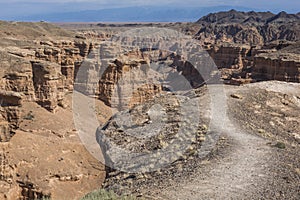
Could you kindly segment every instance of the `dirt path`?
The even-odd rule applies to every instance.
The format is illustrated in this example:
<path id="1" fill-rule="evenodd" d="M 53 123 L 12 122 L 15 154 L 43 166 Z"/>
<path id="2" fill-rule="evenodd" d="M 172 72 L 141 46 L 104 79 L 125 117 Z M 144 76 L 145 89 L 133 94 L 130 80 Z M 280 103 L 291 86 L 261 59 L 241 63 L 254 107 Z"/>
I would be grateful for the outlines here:
<path id="1" fill-rule="evenodd" d="M 170 187 L 160 190 L 156 198 L 167 199 L 190 200 L 197 199 L 250 199 L 256 196 L 268 179 L 268 168 L 271 163 L 270 159 L 271 147 L 267 145 L 267 141 L 257 136 L 246 133 L 241 130 L 232 124 L 229 119 L 225 119 L 226 125 L 225 129 L 219 131 L 223 132 L 222 137 L 226 139 L 227 143 L 226 147 L 221 147 L 214 158 L 208 161 L 204 161 L 192 178 L 185 180 Z"/>
<path id="2" fill-rule="evenodd" d="M 199 169 L 199 172 L 190 180 L 184 180 L 180 183 L 171 187 L 165 189 L 161 191 L 159 197 L 163 199 L 178 199 L 182 200 L 185 199 L 189 200 L 196 199 L 242 199 L 253 196 L 256 192 L 257 188 L 264 183 L 267 175 L 268 163 L 266 159 L 270 153 L 270 147 L 266 145 L 266 141 L 256 136 L 250 135 L 235 129 L 231 123 L 223 137 L 228 138 L 230 147 L 223 152 L 220 152 L 220 158 L 216 158 L 207 163 L 203 164 Z"/>
<path id="3" fill-rule="evenodd" d="M 127 191 L 145 199 L 183 200 L 220 199 L 245 199 L 249 200 L 256 199 L 300 199 L 300 189 L 299 185 L 300 177 L 299 147 L 293 135 L 287 131 L 294 130 L 298 135 L 297 125 L 292 129 L 294 124 L 286 119 L 298 119 L 297 102 L 293 103 L 294 96 L 289 96 L 270 92 L 256 88 L 252 89 L 228 86 L 225 93 L 228 98 L 227 105 L 224 97 L 216 98 L 220 91 L 217 87 L 210 88 L 211 101 L 213 106 L 208 110 L 209 96 L 203 90 L 199 99 L 200 115 L 205 119 L 217 113 L 217 117 L 209 127 L 210 133 L 206 136 L 206 141 L 201 145 L 199 157 L 191 157 L 166 169 L 158 172 L 146 174 L 148 178 L 133 178 L 129 183 L 127 174 L 113 176 L 107 181 L 109 188 L 121 194 Z M 271 122 L 277 119 L 283 121 L 273 126 Z M 208 141 L 215 141 L 219 132 L 221 134 L 217 144 Z M 281 103 L 286 99 L 292 99 L 288 105 Z M 202 152 L 212 152 L 205 157 L 201 157 Z M 227 109 L 227 114 L 218 113 L 221 109 Z M 283 113 L 283 118 L 278 118 L 279 113 Z M 270 82 L 265 84 L 269 86 Z M 275 117 L 271 114 L 275 113 Z"/>

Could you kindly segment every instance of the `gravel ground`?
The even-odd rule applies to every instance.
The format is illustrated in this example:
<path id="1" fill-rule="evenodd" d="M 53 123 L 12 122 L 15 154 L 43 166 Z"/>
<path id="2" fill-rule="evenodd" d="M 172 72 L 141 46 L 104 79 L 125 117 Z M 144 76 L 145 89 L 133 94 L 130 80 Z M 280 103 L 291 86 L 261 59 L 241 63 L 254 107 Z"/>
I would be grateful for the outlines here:
<path id="1" fill-rule="evenodd" d="M 118 193 L 132 193 L 138 197 L 146 199 L 258 199 L 300 199 L 300 157 L 299 124 L 300 118 L 299 91 L 299 84 L 292 84 L 280 82 L 265 82 L 240 87 L 234 86 L 225 86 L 227 97 L 227 116 L 225 120 L 225 127 L 219 128 L 220 138 L 217 144 L 205 158 L 195 156 L 184 159 L 162 170 L 142 175 L 133 174 L 129 175 L 121 172 L 113 172 L 116 176 L 108 177 L 106 183 L 106 189 L 112 189 Z M 208 102 L 209 97 L 204 91 L 199 100 Z M 205 103 L 200 105 L 205 109 Z M 212 133 L 207 131 L 206 136 Z"/>

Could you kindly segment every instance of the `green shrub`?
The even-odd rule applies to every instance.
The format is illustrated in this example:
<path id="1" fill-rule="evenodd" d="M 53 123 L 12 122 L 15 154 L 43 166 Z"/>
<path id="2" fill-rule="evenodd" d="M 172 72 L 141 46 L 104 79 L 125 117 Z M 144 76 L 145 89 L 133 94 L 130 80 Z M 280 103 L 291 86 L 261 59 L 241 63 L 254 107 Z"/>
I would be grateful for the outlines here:
<path id="1" fill-rule="evenodd" d="M 111 191 L 107 191 L 102 189 L 88 194 L 80 200 L 135 200 L 137 199 L 130 196 L 119 196 L 113 192 Z"/>
<path id="2" fill-rule="evenodd" d="M 34 118 L 33 112 L 31 111 L 27 113 L 23 118 L 24 120 L 28 120 L 32 121 Z"/>
<path id="3" fill-rule="evenodd" d="M 278 142 L 273 146 L 276 147 L 280 149 L 285 149 L 286 147 L 286 145 L 282 142 Z"/>
<path id="4" fill-rule="evenodd" d="M 37 200 L 51 200 L 51 198 L 49 197 L 43 197 L 40 199 Z"/>

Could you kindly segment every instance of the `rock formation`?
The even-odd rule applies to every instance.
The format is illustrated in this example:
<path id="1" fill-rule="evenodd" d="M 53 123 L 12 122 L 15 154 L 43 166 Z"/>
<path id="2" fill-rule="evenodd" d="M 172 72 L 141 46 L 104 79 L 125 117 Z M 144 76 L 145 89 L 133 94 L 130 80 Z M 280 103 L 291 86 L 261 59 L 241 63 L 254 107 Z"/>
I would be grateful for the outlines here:
<path id="1" fill-rule="evenodd" d="M 43 106 L 45 108 L 51 111 L 55 109 L 58 104 L 58 102 L 63 100 L 64 96 L 64 84 L 65 78 L 61 73 L 61 66 L 56 64 L 39 62 L 33 62 L 32 65 L 32 72 L 33 76 L 32 78 L 34 87 L 36 102 Z"/>
<path id="2" fill-rule="evenodd" d="M 177 119 L 177 101 L 185 102 L 191 99 L 180 94 L 176 101 L 173 94 L 169 96 L 164 93 L 187 83 L 190 89 L 202 86 L 207 79 L 213 77 L 210 73 L 209 63 L 194 63 L 190 61 L 198 59 L 202 50 L 196 49 L 189 57 L 158 48 L 163 37 L 153 39 L 153 46 L 137 49 L 124 49 L 120 46 L 102 43 L 102 41 L 116 36 L 124 27 L 119 25 L 120 29 L 109 30 L 109 26 L 104 26 L 105 30 L 85 30 L 75 34 L 44 22 L 36 23 L 1 22 L 0 30 L 0 106 L 0 199 L 33 199 L 45 197 L 78 199 L 86 193 L 98 188 L 104 180 L 104 166 L 96 160 L 85 150 L 78 137 L 72 121 L 71 96 L 73 88 L 102 101 L 100 112 L 116 108 L 123 111 L 111 118 L 102 132 L 127 148 L 143 152 L 149 150 L 158 149 L 165 145 L 178 129 L 175 123 Z M 202 18 L 196 23 L 180 23 L 157 25 L 160 27 L 176 29 L 193 36 L 202 44 L 222 72 L 222 77 L 228 84 L 239 84 L 267 80 L 276 80 L 294 82 L 300 82 L 299 38 L 300 22 L 300 14 L 293 15 L 282 12 L 276 15 L 269 12 L 240 12 L 232 11 L 211 14 Z M 126 111 L 130 112 L 138 126 L 125 124 L 132 132 L 140 133 L 145 126 L 153 123 L 150 115 L 162 114 L 150 109 L 155 103 L 161 103 L 165 105 L 164 111 L 171 113 L 172 118 L 164 119 L 170 129 L 162 131 L 161 138 L 155 136 L 146 141 L 146 147 L 141 146 L 141 141 L 136 141 L 124 133 L 123 129 L 114 125 L 118 117 L 127 118 Z M 183 162 L 195 154 L 196 147 L 201 145 L 206 129 L 201 127 L 193 144 L 186 152 Z M 114 172 L 109 172 L 110 179 L 108 179 L 105 186 L 109 188 L 109 184 L 117 180 L 119 176 L 112 177 Z M 196 65 L 201 66 L 204 74 L 210 77 L 202 77 Z M 129 174 L 122 174 L 122 182 L 127 183 Z M 103 113 L 105 119 L 110 118 L 111 113 Z M 125 37 L 125 42 L 137 42 Z M 129 143 L 125 143 L 119 138 L 128 139 Z M 177 43 L 172 47 L 179 48 L 181 44 Z M 184 165 L 181 160 L 176 167 Z M 112 164 L 115 158 L 110 155 Z M 66 192 L 72 196 L 64 196 Z M 167 105 L 166 100 L 172 101 Z M 150 112 L 145 113 L 146 107 Z M 112 149 L 106 145 L 107 150 Z M 180 75 L 185 80 L 179 79 Z"/>
<path id="3" fill-rule="evenodd" d="M 196 35 L 196 38 L 208 43 L 230 42 L 242 44 L 257 45 L 262 45 L 269 42 L 277 40 L 282 40 L 297 41 L 300 37 L 299 33 L 300 25 L 299 18 L 297 15 L 289 14 L 282 12 L 276 15 L 272 13 L 268 12 L 240 12 L 232 10 L 228 12 L 221 12 L 207 15 L 198 20 L 197 23 L 202 25 L 202 27 Z"/>
<path id="4" fill-rule="evenodd" d="M 0 42 L 1 49 L 0 54 L 0 174 L 0 199 L 6 199 L 10 200 L 17 199 L 23 200 L 28 199 L 40 199 L 46 197 L 50 197 L 54 199 L 78 199 L 87 193 L 98 188 L 103 181 L 105 175 L 103 165 L 96 160 L 86 151 L 77 135 L 72 122 L 71 101 L 67 98 L 67 94 L 72 91 L 76 72 L 84 59 L 96 45 L 91 42 L 77 38 L 71 33 L 47 23 L 20 23 L 0 22 L 0 34 L 2 38 Z"/>
<path id="5" fill-rule="evenodd" d="M 149 63 L 147 63 L 147 60 L 136 57 L 135 59 L 131 59 L 128 57 L 123 57 L 121 61 L 117 59 L 112 63 L 108 65 L 101 78 L 99 84 L 99 98 L 103 101 L 108 105 L 112 107 L 117 108 L 121 110 L 132 107 L 134 105 L 142 103 L 153 98 L 154 96 L 162 91 L 162 86 L 158 83 L 151 83 L 150 79 L 154 79 L 153 74 L 151 75 Z"/>
<path id="6" fill-rule="evenodd" d="M 272 53 L 264 53 L 256 55 L 254 59 L 254 65 L 252 71 L 252 77 L 256 80 L 260 81 L 261 80 L 276 80 L 290 82 L 300 82 L 300 59 L 299 54 L 284 53 L 278 52 L 274 52 Z"/>
<path id="7" fill-rule="evenodd" d="M 10 139 L 14 134 L 16 129 L 19 128 L 20 116 L 20 108 L 22 101 L 22 96 L 20 93 L 14 92 L 0 91 L 0 106 L 1 104 L 0 111 L 0 142 L 8 142 Z"/>
<path id="8" fill-rule="evenodd" d="M 298 15 L 281 12 L 276 15 L 269 12 L 240 12 L 233 10 L 227 12 L 222 12 L 210 14 L 202 18 L 197 21 L 202 27 L 195 36 L 210 54 L 218 67 L 222 70 L 223 77 L 227 83 L 234 84 L 239 84 L 265 80 L 275 80 L 299 82 L 298 75 L 299 77 L 298 69 L 299 49 L 294 48 L 292 56 L 289 52 L 282 53 L 276 52 L 294 45 L 300 38 L 299 32 L 300 28 L 300 19 Z"/>
<path id="9" fill-rule="evenodd" d="M 107 176 L 104 186 L 106 189 L 113 190 L 121 194 L 127 194 L 127 191 L 134 191 L 138 193 L 137 185 L 141 188 L 152 182 L 161 181 L 171 176 L 178 176 L 182 173 L 187 173 L 186 170 L 190 169 L 199 155 L 198 151 L 201 145 L 206 139 L 207 130 L 206 119 L 196 119 L 200 112 L 196 108 L 198 98 L 204 94 L 202 90 L 197 92 L 200 96 L 191 91 L 191 98 L 177 94 L 165 93 L 154 99 L 130 109 L 118 113 L 111 118 L 103 128 L 99 128 L 97 132 L 97 141 L 103 150 L 107 165 L 108 165 Z M 184 108 L 185 104 L 189 105 L 186 111 Z M 185 123 L 189 124 L 189 128 L 184 126 Z"/>

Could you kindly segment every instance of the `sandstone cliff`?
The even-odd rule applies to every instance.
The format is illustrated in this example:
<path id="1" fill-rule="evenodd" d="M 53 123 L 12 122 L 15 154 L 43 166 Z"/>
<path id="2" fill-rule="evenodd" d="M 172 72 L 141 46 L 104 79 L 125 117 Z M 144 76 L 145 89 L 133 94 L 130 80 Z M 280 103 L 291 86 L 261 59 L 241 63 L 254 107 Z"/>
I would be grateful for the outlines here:
<path id="1" fill-rule="evenodd" d="M 102 65 L 105 69 L 102 74 L 101 78 L 99 82 L 99 98 L 103 101 L 108 105 L 114 108 L 118 108 L 120 110 L 126 109 L 131 107 L 134 105 L 142 103 L 153 98 L 154 96 L 162 91 L 162 87 L 159 83 L 155 83 L 150 80 L 155 79 L 155 75 L 151 70 L 150 66 L 149 57 L 145 59 L 145 55 L 139 50 L 134 50 L 122 55 L 117 55 L 107 63 L 103 62 Z M 108 53 L 106 56 L 115 56 L 113 51 L 108 52 L 108 45 L 103 45 L 101 50 Z"/>
<path id="2" fill-rule="evenodd" d="M 275 80 L 299 82 L 298 75 L 299 77 L 298 69 L 299 49 L 294 47 L 297 42 L 300 38 L 299 32 L 300 28 L 300 19 L 298 15 L 281 12 L 276 15 L 269 12 L 240 12 L 233 10 L 227 12 L 222 12 L 210 14 L 198 20 L 197 23 L 202 26 L 195 36 L 210 54 L 214 60 L 216 64 L 221 70 L 226 83 L 235 84 L 239 84 L 265 80 Z M 283 49 L 286 49 L 284 54 Z"/>
<path id="3" fill-rule="evenodd" d="M 34 23 L 0 22 L 1 47 L 0 56 L 0 186 L 0 199 L 21 199 L 40 199 L 44 197 L 50 197 L 54 199 L 77 199 L 97 188 L 103 181 L 105 175 L 103 165 L 90 155 L 86 150 L 79 139 L 73 124 L 70 98 L 68 94 L 72 91 L 76 73 L 84 58 L 87 57 L 94 45 L 93 42 L 78 38 L 72 33 L 46 23 Z"/>
<path id="4" fill-rule="evenodd" d="M 20 111 L 20 107 L 22 102 L 22 98 L 23 98 L 21 94 L 16 92 L 11 92 L 3 91 L 4 90 L 0 91 L 0 142 L 8 142 L 15 133 L 15 130 L 19 128 L 20 118 L 21 113 Z"/>
<path id="5" fill-rule="evenodd" d="M 103 121 L 111 117 L 111 107 L 121 110 L 128 109 L 137 115 L 142 107 L 152 105 L 154 96 L 186 83 L 193 88 L 197 88 L 203 84 L 206 77 L 202 77 L 196 67 L 183 56 L 156 48 L 132 49 L 123 52 L 121 46 L 107 45 L 100 45 L 101 41 L 114 36 L 123 29 L 111 31 L 107 26 L 103 32 L 85 30 L 75 34 L 46 23 L 32 23 L 0 22 L 1 49 L 0 54 L 0 192 L 2 199 L 24 199 L 48 197 L 59 197 L 70 198 L 63 193 L 72 194 L 71 198 L 78 198 L 95 189 L 102 183 L 105 175 L 104 166 L 87 153 L 78 137 L 72 121 L 71 95 L 75 81 L 77 89 L 102 101 L 99 111 Z M 283 12 L 276 15 L 271 13 L 239 12 L 233 11 L 211 14 L 202 18 L 195 24 L 191 23 L 185 24 L 180 23 L 159 25 L 161 27 L 179 30 L 198 39 L 222 71 L 222 78 L 231 84 L 238 84 L 266 80 L 274 80 L 300 82 L 299 71 L 300 67 L 299 52 L 299 44 L 295 41 L 299 40 L 299 14 L 291 15 Z M 111 118 L 104 132 L 113 136 L 119 143 L 123 133 L 113 127 L 115 118 Z M 145 113 L 135 117 L 140 120 L 140 128 L 152 123 Z M 155 137 L 152 144 L 148 140 L 149 148 L 159 148 L 167 142 Z M 196 146 L 201 144 L 204 132 L 200 130 Z M 200 49 L 196 49 L 193 55 L 189 55 L 191 60 L 198 56 Z M 211 70 L 203 63 L 194 63 L 201 65 L 206 73 Z M 171 129 L 177 129 L 172 125 L 174 119 L 167 119 Z M 168 96 L 162 96 L 160 101 L 173 100 Z M 143 150 L 139 144 L 133 144 L 136 149 Z M 188 82 L 181 81 L 178 76 L 183 76 Z M 171 135 L 165 130 L 166 138 Z M 166 105 L 166 110 L 170 109 L 170 105 Z M 123 182 L 127 182 L 125 173 Z M 163 38 L 156 38 L 158 43 Z M 181 96 L 183 103 L 186 97 Z M 157 69 L 161 74 L 153 72 Z M 169 77 L 161 76 L 168 73 Z M 171 103 L 177 105 L 176 100 Z M 130 127 L 134 130 L 138 127 Z"/>
<path id="6" fill-rule="evenodd" d="M 218 68 L 222 70 L 223 73 L 222 76 L 223 79 L 228 80 L 232 78 L 234 78 L 234 73 L 240 73 L 244 70 L 249 66 L 251 65 L 251 62 L 249 58 L 252 50 L 250 46 L 244 45 L 236 45 L 225 44 L 221 45 L 215 45 L 208 50 L 208 52 L 213 59 Z"/>
<path id="7" fill-rule="evenodd" d="M 276 80 L 290 82 L 300 82 L 300 58 L 299 54 L 286 53 L 278 52 L 275 52 L 271 53 L 264 53 L 256 55 L 254 59 L 254 64 L 252 72 L 252 77 L 258 81 L 263 80 Z"/>

